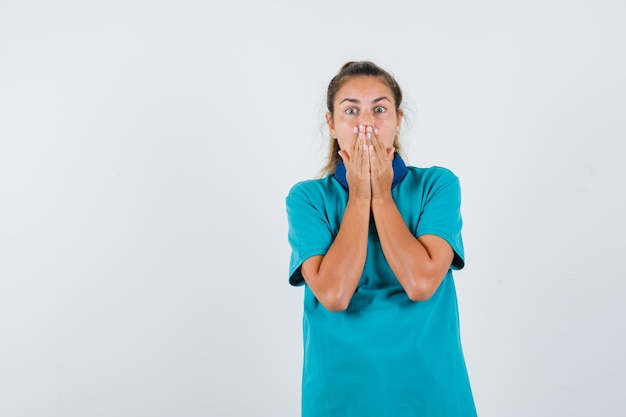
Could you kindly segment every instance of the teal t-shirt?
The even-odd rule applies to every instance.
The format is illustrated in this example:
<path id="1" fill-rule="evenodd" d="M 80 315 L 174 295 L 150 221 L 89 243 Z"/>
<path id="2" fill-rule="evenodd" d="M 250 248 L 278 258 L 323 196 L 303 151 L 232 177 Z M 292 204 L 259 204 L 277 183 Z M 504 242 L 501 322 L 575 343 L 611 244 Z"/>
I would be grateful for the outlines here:
<path id="1" fill-rule="evenodd" d="M 439 288 L 429 300 L 420 302 L 411 301 L 394 275 L 383 254 L 373 221 L 370 226 L 367 256 L 362 277 L 347 309 L 342 312 L 330 312 L 322 306 L 305 283 L 300 271 L 301 264 L 309 257 L 326 253 L 338 231 L 348 199 L 348 192 L 334 174 L 321 179 L 300 182 L 291 189 L 286 200 L 289 228 L 288 237 L 292 250 L 289 269 L 289 282 L 295 286 L 304 285 L 304 311 L 303 322 L 304 362 L 302 380 L 302 417 L 392 417 L 439 416 L 462 417 L 477 416 L 461 346 L 457 301 L 452 271 L 448 271 Z M 455 252 L 451 270 L 464 267 L 464 253 L 461 235 L 460 192 L 459 180 L 451 171 L 440 167 L 422 168 L 408 167 L 406 174 L 392 189 L 393 198 L 408 227 L 416 237 L 427 234 L 434 234 L 446 240 Z"/>

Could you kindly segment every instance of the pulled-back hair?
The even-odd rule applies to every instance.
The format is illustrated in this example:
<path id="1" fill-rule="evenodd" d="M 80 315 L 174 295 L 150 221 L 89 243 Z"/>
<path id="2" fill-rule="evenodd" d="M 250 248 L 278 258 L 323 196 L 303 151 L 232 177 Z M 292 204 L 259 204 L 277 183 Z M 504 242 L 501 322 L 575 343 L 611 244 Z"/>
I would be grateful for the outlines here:
<path id="1" fill-rule="evenodd" d="M 327 109 L 331 113 L 331 117 L 334 117 L 334 103 L 336 95 L 345 82 L 351 78 L 361 76 L 370 76 L 377 77 L 389 87 L 394 97 L 396 114 L 399 110 L 402 103 L 402 92 L 394 77 L 386 71 L 370 61 L 349 61 L 343 65 L 337 74 L 333 77 L 328 86 L 327 93 Z M 328 156 L 326 165 L 320 172 L 320 176 L 324 176 L 335 172 L 339 157 L 338 153 L 340 149 L 338 141 L 334 138 L 330 137 Z M 401 146 L 396 135 L 393 145 L 397 152 L 401 152 Z"/>

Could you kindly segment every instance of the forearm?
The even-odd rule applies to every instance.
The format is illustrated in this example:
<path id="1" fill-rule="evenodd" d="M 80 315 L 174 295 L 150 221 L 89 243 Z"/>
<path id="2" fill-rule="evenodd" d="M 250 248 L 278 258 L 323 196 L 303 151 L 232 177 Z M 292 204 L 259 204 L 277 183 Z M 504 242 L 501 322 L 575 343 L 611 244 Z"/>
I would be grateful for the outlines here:
<path id="1" fill-rule="evenodd" d="M 372 211 L 383 253 L 389 265 L 410 299 L 417 301 L 422 301 L 431 297 L 438 287 L 449 267 L 452 257 L 452 250 L 441 238 L 433 237 L 443 241 L 448 250 L 439 243 L 430 247 L 426 246 L 421 240 L 416 238 L 406 225 L 390 193 L 384 197 L 373 199 L 372 204 Z"/>
<path id="2" fill-rule="evenodd" d="M 307 283 L 320 302 L 331 311 L 340 311 L 346 309 L 362 275 L 367 253 L 368 234 L 370 217 L 370 200 L 351 196 L 348 201 L 340 227 L 334 241 L 325 255 L 319 258 L 317 264 L 313 262 L 303 265 L 302 273 Z"/>

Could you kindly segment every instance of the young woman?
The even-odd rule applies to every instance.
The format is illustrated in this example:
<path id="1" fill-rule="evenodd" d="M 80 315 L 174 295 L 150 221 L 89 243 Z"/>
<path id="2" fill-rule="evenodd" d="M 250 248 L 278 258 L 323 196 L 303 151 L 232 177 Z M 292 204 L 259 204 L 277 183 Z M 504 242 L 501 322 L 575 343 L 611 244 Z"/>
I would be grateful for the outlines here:
<path id="1" fill-rule="evenodd" d="M 450 171 L 442 167 L 421 168 L 406 166 L 399 154 L 398 133 L 403 116 L 401 89 L 390 74 L 373 62 L 347 62 L 328 85 L 326 121 L 331 135 L 329 157 L 323 178 L 300 182 L 291 189 L 286 199 L 291 249 L 289 281 L 294 286 L 305 285 L 303 330 L 304 340 L 304 361 L 302 387 L 302 417 L 334 417 L 475 416 L 476 412 L 461 346 L 457 302 L 452 271 L 464 267 L 464 253 L 461 235 L 460 190 L 458 178 Z"/>

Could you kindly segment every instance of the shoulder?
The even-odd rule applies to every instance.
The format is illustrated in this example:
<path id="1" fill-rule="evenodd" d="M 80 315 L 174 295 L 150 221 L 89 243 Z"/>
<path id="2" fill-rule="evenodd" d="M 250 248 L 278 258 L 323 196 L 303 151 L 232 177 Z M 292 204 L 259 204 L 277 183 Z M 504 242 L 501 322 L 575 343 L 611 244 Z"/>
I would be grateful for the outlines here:
<path id="1" fill-rule="evenodd" d="M 459 178 L 453 171 L 445 167 L 437 166 L 433 166 L 425 168 L 413 166 L 408 166 L 407 178 L 409 183 L 414 186 L 417 185 L 426 189 L 445 187 L 449 185 L 454 185 L 458 187 L 459 183 Z"/>
<path id="2" fill-rule="evenodd" d="M 342 187 L 340 183 L 330 174 L 323 178 L 319 179 L 312 179 L 301 181 L 292 186 L 286 197 L 287 208 L 296 210 L 296 207 L 303 209 L 307 207 L 314 208 L 319 210 L 326 206 L 331 205 L 347 196 L 347 192 Z"/>
<path id="3" fill-rule="evenodd" d="M 304 198 L 316 200 L 316 199 L 327 198 L 337 192 L 337 189 L 341 187 L 337 180 L 334 179 L 332 173 L 323 178 L 317 179 L 310 179 L 301 181 L 292 186 L 287 195 L 287 200 L 293 199 Z"/>
<path id="4" fill-rule="evenodd" d="M 425 179 L 458 179 L 457 175 L 450 169 L 445 167 L 439 166 L 423 167 L 411 166 L 407 166 L 408 170 L 410 174 L 421 177 Z"/>
<path id="5" fill-rule="evenodd" d="M 328 182 L 332 176 L 330 175 L 319 179 L 308 179 L 297 182 L 290 188 L 289 193 L 290 194 L 295 192 L 299 192 L 317 188 L 324 187 L 324 184 Z"/>

